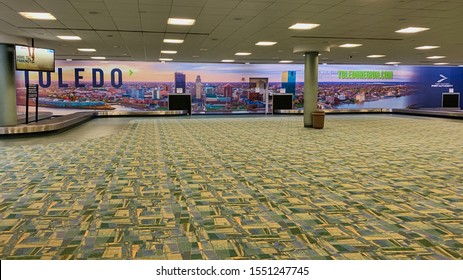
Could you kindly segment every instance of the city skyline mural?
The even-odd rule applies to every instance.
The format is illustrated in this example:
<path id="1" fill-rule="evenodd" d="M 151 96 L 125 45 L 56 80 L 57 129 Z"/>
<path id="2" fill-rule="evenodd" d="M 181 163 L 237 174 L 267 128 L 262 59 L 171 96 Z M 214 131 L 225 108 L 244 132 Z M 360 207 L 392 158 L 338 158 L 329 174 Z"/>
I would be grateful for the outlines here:
<path id="1" fill-rule="evenodd" d="M 265 107 L 265 94 L 269 94 L 269 102 L 271 107 L 272 95 L 284 92 L 293 94 L 294 109 L 303 108 L 303 65 L 289 64 L 270 64 L 175 63 L 107 61 L 56 61 L 56 69 L 54 73 L 17 71 L 17 102 L 20 106 L 25 104 L 25 83 L 39 83 L 39 106 L 44 107 L 71 109 L 120 110 L 167 110 L 168 95 L 182 92 L 192 95 L 192 111 L 196 112 L 219 111 L 217 112 L 242 111 L 262 112 Z M 346 108 L 403 108 L 420 103 L 411 97 L 417 93 L 419 85 L 419 67 L 413 66 L 343 65 L 319 65 L 319 107 L 327 109 Z M 294 92 L 287 92 L 281 77 L 284 72 L 294 72 L 296 77 Z M 250 78 L 268 78 L 268 84 L 265 91 L 249 83 Z"/>

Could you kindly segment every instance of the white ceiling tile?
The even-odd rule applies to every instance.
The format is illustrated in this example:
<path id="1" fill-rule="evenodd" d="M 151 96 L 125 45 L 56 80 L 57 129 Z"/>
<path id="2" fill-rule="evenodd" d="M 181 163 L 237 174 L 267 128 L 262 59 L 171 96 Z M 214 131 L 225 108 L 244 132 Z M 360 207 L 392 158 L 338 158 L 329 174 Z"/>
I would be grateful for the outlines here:
<path id="1" fill-rule="evenodd" d="M 267 7 L 266 10 L 270 10 L 283 11 L 288 12 L 293 11 L 297 9 L 301 6 L 300 4 L 284 3 L 273 3 L 273 4 Z"/>
<path id="2" fill-rule="evenodd" d="M 273 1 L 276 2 L 284 4 L 304 4 L 308 2 L 310 2 L 310 0 L 282 0 L 278 1 Z"/>
<path id="3" fill-rule="evenodd" d="M 41 7 L 45 8 L 45 10 L 53 14 L 54 15 L 59 17 L 61 13 L 73 14 L 77 12 L 71 4 L 71 3 L 67 1 L 57 0 L 35 0 Z"/>
<path id="4" fill-rule="evenodd" d="M 334 5 L 344 2 L 344 0 L 313 0 L 309 2 L 311 3 L 309 4 L 325 4 Z"/>
<path id="5" fill-rule="evenodd" d="M 87 22 L 80 19 L 75 20 L 77 19 L 69 18 L 66 17 L 60 20 L 60 22 L 64 25 L 66 29 L 88 29 L 92 28 Z"/>
<path id="6" fill-rule="evenodd" d="M 1 4 L 2 3 L 6 6 L 17 12 L 48 12 L 34 1 L 30 0 L 1 0 Z"/>
<path id="7" fill-rule="evenodd" d="M 171 6 L 160 5 L 144 4 L 140 4 L 139 7 L 139 11 L 149 12 L 166 13 L 168 14 L 170 12 Z"/>
<path id="8" fill-rule="evenodd" d="M 296 22 L 299 22 L 304 20 L 308 20 L 316 14 L 315 12 L 310 12 L 297 10 L 289 13 L 284 17 L 285 21 L 289 23 L 287 24 L 292 24 Z"/>
<path id="9" fill-rule="evenodd" d="M 213 1 L 208 1 L 204 7 L 205 8 L 207 9 L 212 8 L 223 8 L 232 9 L 236 7 L 241 1 L 237 0 L 215 0 Z"/>
<path id="10" fill-rule="evenodd" d="M 331 7 L 332 7 L 332 5 L 324 4 L 316 4 L 308 3 L 310 4 L 303 5 L 298 8 L 297 11 L 315 13 L 317 13 L 325 11 Z"/>
<path id="11" fill-rule="evenodd" d="M 21 16 L 15 12 L 0 12 L 1 18 L 1 20 L 10 24 L 17 27 L 35 27 L 39 26 L 36 22 L 25 18 Z"/>
<path id="12" fill-rule="evenodd" d="M 255 15 L 260 13 L 262 11 L 258 9 L 250 9 L 240 8 L 236 8 L 229 14 L 233 16 L 240 17 L 255 16 Z"/>
<path id="13" fill-rule="evenodd" d="M 202 14 L 197 18 L 197 22 L 192 26 L 190 31 L 192 32 L 201 33 L 208 33 L 213 31 L 219 23 L 221 23 L 224 19 L 224 17 L 220 15 L 206 15 Z"/>
<path id="14" fill-rule="evenodd" d="M 248 9 L 253 10 L 263 10 L 268 7 L 272 5 L 272 3 L 270 2 L 246 2 L 242 1 L 237 7 L 239 9 L 244 10 Z"/>
<path id="15" fill-rule="evenodd" d="M 435 3 L 434 3 L 431 5 L 425 7 L 425 9 L 429 9 L 438 11 L 442 11 L 459 10 L 460 12 L 462 11 L 458 9 L 461 9 L 461 1 L 439 1 Z"/>
<path id="16" fill-rule="evenodd" d="M 72 1 L 71 3 L 76 9 L 83 10 L 107 10 L 107 8 L 106 4 L 102 1 L 101 2 L 97 1 Z"/>
<path id="17" fill-rule="evenodd" d="M 34 28 L 34 32 L 30 33 L 25 29 L 20 29 L 4 21 L 1 21 L 0 19 L 0 30 L 2 30 L 2 32 L 0 34 L 13 34 L 17 36 L 29 37 L 29 36 L 33 37 L 36 32 L 37 34 L 37 30 L 35 29 Z"/>
<path id="18" fill-rule="evenodd" d="M 173 6 L 193 7 L 202 7 L 209 1 L 207 0 L 193 0 L 195 1 L 187 0 L 173 0 Z"/>
<path id="19" fill-rule="evenodd" d="M 196 18 L 201 11 L 202 9 L 202 7 L 193 7 L 189 6 L 189 7 L 176 6 L 172 6 L 169 16 L 169 17 L 178 18 Z"/>
<path id="20" fill-rule="evenodd" d="M 382 11 L 383 10 L 376 7 L 373 7 L 370 6 L 366 7 L 359 7 L 359 8 L 352 11 L 351 13 L 359 15 L 374 15 L 381 14 Z"/>
<path id="21" fill-rule="evenodd" d="M 100 29 L 113 30 L 117 30 L 116 26 L 115 25 L 111 16 L 100 16 L 88 15 L 83 16 L 90 26 L 91 25 L 93 29 Z"/>
<path id="22" fill-rule="evenodd" d="M 142 29 L 148 31 L 164 31 L 166 27 L 167 23 L 168 15 L 164 13 L 145 13 L 141 14 L 141 19 Z"/>
<path id="23" fill-rule="evenodd" d="M 111 12 L 115 11 L 118 12 L 122 12 L 124 11 L 133 13 L 135 12 L 139 12 L 139 6 L 124 2 L 124 3 L 115 4 L 109 5 L 104 5 L 107 6 L 107 10 Z"/>
<path id="24" fill-rule="evenodd" d="M 201 13 L 201 14 L 208 15 L 221 15 L 225 16 L 229 14 L 231 11 L 231 9 L 227 8 L 219 8 L 212 7 L 208 8 L 204 8 Z"/>
<path id="25" fill-rule="evenodd" d="M 403 1 L 403 3 L 399 6 L 401 10 L 402 9 L 414 9 L 412 10 L 419 9 L 423 9 L 429 6 L 435 5 L 431 2 L 433 1 L 413 0 L 415 1 Z"/>
<path id="26" fill-rule="evenodd" d="M 138 2 L 138 3 L 143 4 L 163 5 L 172 5 L 173 1 L 174 0 L 138 0 Z M 118 0 L 121 1 L 125 1 L 123 0 Z M 108 0 L 106 1 L 110 1 L 112 0 Z"/>
<path id="27" fill-rule="evenodd" d="M 323 11 L 325 13 L 350 13 L 357 10 L 359 8 L 355 6 L 347 6 L 335 5 L 337 6 L 333 6 Z"/>

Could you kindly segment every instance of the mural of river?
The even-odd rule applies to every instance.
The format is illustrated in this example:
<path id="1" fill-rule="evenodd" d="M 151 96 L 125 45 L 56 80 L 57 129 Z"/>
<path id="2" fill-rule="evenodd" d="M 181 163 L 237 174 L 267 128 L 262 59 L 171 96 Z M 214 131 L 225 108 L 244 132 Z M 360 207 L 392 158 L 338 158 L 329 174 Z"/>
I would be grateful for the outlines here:
<path id="1" fill-rule="evenodd" d="M 406 108 L 410 103 L 412 99 L 412 96 L 405 96 L 401 97 L 385 98 L 379 100 L 361 103 L 351 104 L 343 104 L 336 107 L 338 109 L 356 109 L 369 108 L 367 109 L 374 108 Z"/>

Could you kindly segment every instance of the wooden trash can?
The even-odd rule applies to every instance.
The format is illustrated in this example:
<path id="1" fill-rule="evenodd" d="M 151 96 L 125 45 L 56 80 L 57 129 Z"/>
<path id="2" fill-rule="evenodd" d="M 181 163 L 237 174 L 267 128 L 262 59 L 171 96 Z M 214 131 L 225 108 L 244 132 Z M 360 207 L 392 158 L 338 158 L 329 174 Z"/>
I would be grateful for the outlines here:
<path id="1" fill-rule="evenodd" d="M 318 129 L 323 129 L 324 127 L 325 113 L 326 112 L 317 110 L 312 113 L 312 122 L 313 128 Z"/>

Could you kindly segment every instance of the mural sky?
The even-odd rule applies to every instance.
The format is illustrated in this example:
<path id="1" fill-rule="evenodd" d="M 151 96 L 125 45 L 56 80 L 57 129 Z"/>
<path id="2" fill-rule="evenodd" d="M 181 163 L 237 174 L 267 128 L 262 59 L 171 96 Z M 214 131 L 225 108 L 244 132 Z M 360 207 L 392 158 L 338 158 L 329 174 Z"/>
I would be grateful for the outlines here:
<path id="1" fill-rule="evenodd" d="M 107 81 L 111 71 L 116 68 L 122 70 L 124 82 L 174 82 L 174 72 L 183 72 L 186 76 L 186 82 L 195 82 L 197 75 L 200 75 L 203 83 L 240 82 L 248 82 L 250 77 L 260 77 L 269 78 L 269 82 L 281 82 L 282 72 L 287 71 L 296 71 L 296 82 L 304 82 L 304 67 L 300 64 L 240 64 L 206 63 L 197 64 L 189 63 L 169 63 L 147 62 L 103 61 L 56 61 L 56 68 L 63 68 L 63 81 L 70 81 L 74 80 L 75 74 L 75 68 L 83 68 L 86 70 L 80 73 L 83 76 L 82 81 L 92 81 L 92 68 L 98 68 L 103 70 L 105 74 L 105 81 Z M 386 82 L 411 82 L 414 78 L 414 68 L 409 66 L 349 65 L 319 65 L 319 82 L 339 82 L 338 74 L 338 70 L 355 71 L 393 71 L 393 79 Z M 19 70 L 17 74 L 19 80 L 23 80 L 23 73 Z M 36 79 L 37 73 L 30 72 L 31 80 Z M 52 73 L 52 79 L 56 80 L 57 72 Z M 357 83 L 362 81 L 356 78 Z M 345 79 L 341 82 L 348 82 Z M 372 80 L 364 80 L 367 82 Z"/>

